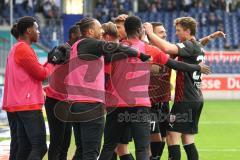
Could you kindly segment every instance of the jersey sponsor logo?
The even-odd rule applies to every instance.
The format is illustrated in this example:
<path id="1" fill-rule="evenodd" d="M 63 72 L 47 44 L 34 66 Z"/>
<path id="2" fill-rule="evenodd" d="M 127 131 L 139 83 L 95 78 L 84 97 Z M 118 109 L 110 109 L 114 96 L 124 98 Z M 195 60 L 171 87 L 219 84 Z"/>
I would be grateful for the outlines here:
<path id="1" fill-rule="evenodd" d="M 199 89 L 201 89 L 202 83 L 203 82 L 194 82 L 194 86 L 195 86 Z"/>
<path id="2" fill-rule="evenodd" d="M 181 48 L 185 48 L 185 45 L 182 43 L 177 43 L 177 45 Z"/>
<path id="3" fill-rule="evenodd" d="M 170 115 L 170 121 L 169 119 L 170 123 L 171 123 L 175 122 L 176 118 L 176 116 L 174 115 Z"/>

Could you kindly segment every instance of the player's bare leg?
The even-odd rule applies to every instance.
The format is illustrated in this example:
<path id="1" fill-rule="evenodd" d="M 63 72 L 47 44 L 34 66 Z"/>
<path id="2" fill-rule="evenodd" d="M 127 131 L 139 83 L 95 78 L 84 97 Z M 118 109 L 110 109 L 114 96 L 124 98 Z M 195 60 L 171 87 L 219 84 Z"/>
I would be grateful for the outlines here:
<path id="1" fill-rule="evenodd" d="M 110 160 L 117 160 L 117 155 L 119 156 L 120 160 L 134 160 L 134 159 L 128 148 L 128 144 L 118 144 L 115 150 L 115 154 L 117 154 Z"/>
<path id="2" fill-rule="evenodd" d="M 126 155 L 131 153 L 130 152 L 128 148 L 128 144 L 118 144 L 116 149 L 115 150 L 116 153 L 120 156 Z"/>
<path id="3" fill-rule="evenodd" d="M 157 134 L 151 134 L 151 138 L 150 136 L 151 142 L 157 142 L 162 141 L 162 137 L 161 137 L 160 133 L 155 133 Z"/>

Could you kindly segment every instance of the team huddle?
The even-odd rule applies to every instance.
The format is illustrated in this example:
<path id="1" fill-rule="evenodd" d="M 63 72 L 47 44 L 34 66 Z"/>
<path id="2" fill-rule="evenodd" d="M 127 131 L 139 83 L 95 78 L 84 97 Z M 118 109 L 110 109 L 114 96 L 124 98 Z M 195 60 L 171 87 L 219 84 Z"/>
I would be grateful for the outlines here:
<path id="1" fill-rule="evenodd" d="M 48 150 L 48 160 L 67 160 L 67 155 L 71 140 L 72 130 L 75 138 L 76 149 L 73 160 L 117 160 L 117 156 L 122 160 L 133 160 L 134 158 L 130 152 L 128 146 L 129 142 L 133 141 L 135 146 L 135 160 L 160 160 L 166 143 L 168 147 L 168 160 L 181 160 L 180 142 L 186 153 L 188 160 L 199 160 L 199 155 L 193 139 L 198 132 L 198 125 L 203 105 L 203 98 L 201 90 L 201 74 L 211 74 L 210 67 L 204 64 L 204 52 L 203 47 L 213 39 L 226 35 L 222 32 L 218 31 L 199 40 L 196 39 L 197 23 L 193 17 L 182 17 L 175 19 L 174 24 L 179 43 L 171 43 L 166 40 L 167 34 L 163 24 L 158 22 L 150 22 L 142 23 L 141 19 L 136 16 L 120 15 L 111 22 L 102 24 L 96 19 L 89 17 L 83 18 L 69 29 L 69 41 L 54 48 L 48 54 L 48 60 L 44 65 L 40 64 L 34 51 L 31 47 L 31 44 L 38 41 L 39 33 L 37 21 L 32 17 L 21 17 L 10 31 L 17 41 L 11 49 L 7 60 L 3 101 L 3 108 L 7 112 L 11 133 L 10 160 L 41 160 Z M 177 70 L 174 104 L 170 108 L 171 92 L 170 78 L 172 69 Z M 42 110 L 44 104 L 50 132 L 50 144 L 47 150 L 46 137 L 46 130 Z M 43 87 L 41 82 L 48 78 L 48 85 Z"/>

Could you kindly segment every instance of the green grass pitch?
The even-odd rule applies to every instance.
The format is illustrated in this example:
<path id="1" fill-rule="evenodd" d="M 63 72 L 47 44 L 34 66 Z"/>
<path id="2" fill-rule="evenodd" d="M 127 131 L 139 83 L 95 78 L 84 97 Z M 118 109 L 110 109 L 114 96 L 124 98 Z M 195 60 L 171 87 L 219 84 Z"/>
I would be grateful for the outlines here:
<path id="1" fill-rule="evenodd" d="M 236 101 L 206 101 L 201 115 L 199 133 L 196 137 L 196 144 L 198 148 L 200 157 L 201 160 L 240 160 L 240 100 Z M 72 137 L 72 141 L 68 156 L 70 160 L 75 150 L 74 141 Z M 164 153 L 162 160 L 167 160 L 167 148 L 165 148 Z M 134 153 L 134 145 L 132 142 L 129 147 L 131 152 Z M 182 149 L 182 160 L 186 160 L 185 152 Z M 43 159 L 47 160 L 47 158 Z"/>

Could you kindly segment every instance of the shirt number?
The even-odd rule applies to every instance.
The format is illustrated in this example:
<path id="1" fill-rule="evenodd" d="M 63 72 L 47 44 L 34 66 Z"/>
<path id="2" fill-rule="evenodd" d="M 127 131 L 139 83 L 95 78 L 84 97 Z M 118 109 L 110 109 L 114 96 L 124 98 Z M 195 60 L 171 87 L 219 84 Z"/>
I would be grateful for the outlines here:
<path id="1" fill-rule="evenodd" d="M 193 72 L 193 79 L 195 80 L 199 80 L 201 77 L 201 73 L 197 71 Z M 204 61 L 204 55 L 200 55 L 198 56 L 196 61 L 201 63 L 202 62 Z"/>

